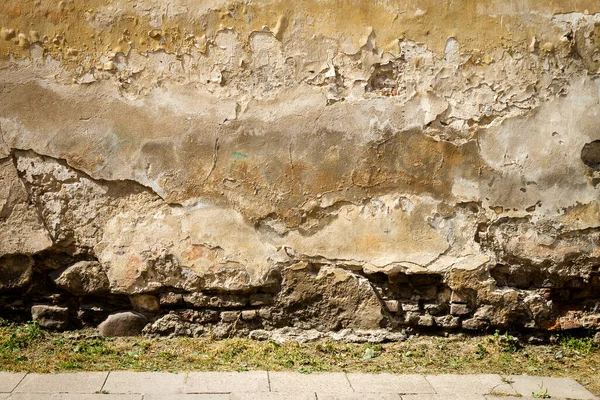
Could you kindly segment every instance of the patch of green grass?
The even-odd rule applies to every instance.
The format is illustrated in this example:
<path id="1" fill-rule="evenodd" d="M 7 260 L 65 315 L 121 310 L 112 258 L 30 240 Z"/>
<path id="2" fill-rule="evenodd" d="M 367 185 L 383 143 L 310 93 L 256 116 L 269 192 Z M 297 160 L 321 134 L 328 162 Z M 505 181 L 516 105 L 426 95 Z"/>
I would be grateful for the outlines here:
<path id="1" fill-rule="evenodd" d="M 13 351 L 26 348 L 28 345 L 36 340 L 44 337 L 44 332 L 40 327 L 38 321 L 33 321 L 16 327 L 15 329 L 8 329 L 9 334 L 0 339 L 0 348 L 4 350 Z M 10 328 L 10 325 L 7 326 Z"/>
<path id="2" fill-rule="evenodd" d="M 566 350 L 571 350 L 583 354 L 590 354 L 594 348 L 595 344 L 592 337 L 582 337 L 582 338 L 570 336 L 562 336 L 559 340 L 560 345 Z"/>

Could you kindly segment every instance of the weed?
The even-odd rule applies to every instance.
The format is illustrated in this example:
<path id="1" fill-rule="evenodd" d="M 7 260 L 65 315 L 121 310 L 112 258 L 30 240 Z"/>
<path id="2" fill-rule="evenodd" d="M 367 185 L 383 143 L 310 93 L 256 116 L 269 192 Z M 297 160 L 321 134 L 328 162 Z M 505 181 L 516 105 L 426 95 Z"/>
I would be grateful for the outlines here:
<path id="1" fill-rule="evenodd" d="M 501 334 L 497 330 L 492 337 L 488 340 L 497 344 L 503 352 L 512 353 L 518 352 L 523 346 L 519 340 L 519 339 L 507 333 Z"/>
<path id="2" fill-rule="evenodd" d="M 44 333 L 41 329 L 39 323 L 36 321 L 30 321 L 24 325 L 20 326 L 11 334 L 1 342 L 0 346 L 4 349 L 12 351 L 25 348 L 32 342 L 45 336 Z"/>
<path id="3" fill-rule="evenodd" d="M 110 354 L 110 350 L 106 346 L 102 339 L 94 339 L 87 341 L 84 340 L 78 343 L 73 349 L 73 353 L 76 353 L 93 356 Z"/>
<path id="4" fill-rule="evenodd" d="M 594 349 L 595 345 L 592 337 L 579 338 L 571 336 L 564 336 L 559 338 L 559 342 L 561 346 L 565 349 L 573 351 L 578 353 L 585 354 L 590 354 Z"/>
<path id="5" fill-rule="evenodd" d="M 552 397 L 549 393 L 548 395 L 548 390 L 543 388 L 543 383 L 542 385 L 538 385 L 540 389 L 538 392 L 532 392 L 532 397 L 534 398 L 538 398 L 547 399 Z"/>
<path id="6" fill-rule="evenodd" d="M 480 343 L 478 343 L 477 346 L 475 353 L 475 358 L 479 360 L 484 358 L 489 355 L 489 351 Z"/>

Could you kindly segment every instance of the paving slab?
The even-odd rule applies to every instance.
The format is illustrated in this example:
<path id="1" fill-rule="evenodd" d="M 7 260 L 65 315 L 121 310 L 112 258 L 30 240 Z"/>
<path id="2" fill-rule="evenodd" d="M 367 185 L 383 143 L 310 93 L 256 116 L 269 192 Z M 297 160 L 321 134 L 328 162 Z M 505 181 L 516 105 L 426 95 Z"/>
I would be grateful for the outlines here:
<path id="1" fill-rule="evenodd" d="M 186 373 L 181 373 L 143 372 L 119 371 L 114 372 L 110 372 L 102 389 L 109 393 L 143 393 L 161 394 L 184 393 Z"/>
<path id="2" fill-rule="evenodd" d="M 143 400 L 143 395 L 140 394 L 134 395 L 87 394 L 71 394 L 67 393 L 61 394 L 35 393 L 16 393 L 8 397 L 9 400 Z"/>
<path id="3" fill-rule="evenodd" d="M 83 394 L 87 393 L 92 394 L 101 391 L 103 385 L 108 375 L 108 372 L 81 372 L 77 373 L 39 374 L 27 374 L 12 392 L 17 393 L 76 393 Z"/>
<path id="4" fill-rule="evenodd" d="M 151 394 L 153 395 L 147 394 L 144 396 L 144 400 L 230 400 L 230 394 Z"/>
<path id="5" fill-rule="evenodd" d="M 231 393 L 230 400 L 317 400 L 315 393 L 294 393 L 296 394 L 288 393 L 267 393 L 263 392 L 261 393 Z"/>
<path id="6" fill-rule="evenodd" d="M 471 375 L 456 375 L 448 374 L 446 375 L 427 375 L 426 378 L 433 387 L 436 393 L 444 395 L 470 394 L 479 395 L 491 394 L 498 395 L 518 395 L 517 391 L 511 387 L 509 383 L 505 382 L 500 375 L 493 374 Z"/>
<path id="7" fill-rule="evenodd" d="M 436 393 L 432 386 L 423 375 L 410 374 L 404 375 L 397 375 L 384 373 L 378 374 L 350 373 L 346 375 L 353 390 L 362 393 L 385 393 L 408 394 L 419 394 Z"/>
<path id="8" fill-rule="evenodd" d="M 7 393 L 12 392 L 21 380 L 25 377 L 26 373 L 18 373 L 0 372 L 0 393 Z"/>
<path id="9" fill-rule="evenodd" d="M 438 394 L 419 394 L 415 395 L 403 395 L 401 400 L 486 400 L 486 397 L 482 395 L 472 394 L 462 394 L 450 395 L 446 394 L 442 395 Z M 503 397 L 503 399 L 508 399 L 507 397 Z"/>
<path id="10" fill-rule="evenodd" d="M 510 375 L 505 377 L 508 380 L 512 381 L 512 386 L 517 392 L 523 396 L 532 396 L 532 393 L 542 393 L 546 392 L 553 398 L 560 397 L 579 400 L 596 399 L 598 398 L 573 379 L 565 378 L 539 377 L 519 375 Z"/>
<path id="11" fill-rule="evenodd" d="M 353 393 L 352 389 L 345 374 L 343 373 L 321 373 L 303 374 L 288 372 L 269 372 L 269 376 L 271 391 L 276 392 L 294 393 L 312 391 L 325 394 L 330 393 L 338 394 Z"/>
<path id="12" fill-rule="evenodd" d="M 238 393 L 251 392 L 269 392 L 269 380 L 267 371 L 249 371 L 247 372 L 190 372 L 188 375 L 185 390 L 186 393 L 230 393 L 234 392 Z"/>
<path id="13" fill-rule="evenodd" d="M 383 393 L 365 393 L 343 394 L 338 395 L 334 394 L 327 394 L 317 393 L 318 400 L 400 400 L 404 399 L 399 394 Z"/>
<path id="14" fill-rule="evenodd" d="M 538 399 L 531 397 L 523 396 L 519 397 L 509 396 L 485 396 L 486 400 L 538 400 L 539 398 Z M 570 400 L 568 399 L 555 397 L 551 397 L 552 400 Z"/>

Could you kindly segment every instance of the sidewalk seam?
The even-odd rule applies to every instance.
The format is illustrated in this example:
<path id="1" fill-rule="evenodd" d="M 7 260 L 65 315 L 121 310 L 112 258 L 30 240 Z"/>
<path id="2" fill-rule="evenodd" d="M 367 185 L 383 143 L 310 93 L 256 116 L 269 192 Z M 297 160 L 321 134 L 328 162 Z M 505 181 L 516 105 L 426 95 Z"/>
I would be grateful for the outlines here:
<path id="1" fill-rule="evenodd" d="M 19 382 L 13 387 L 9 393 L 12 394 L 13 394 L 14 390 L 20 385 L 25 378 L 25 377 L 29 375 L 28 371 L 27 373 L 25 373 Z"/>
<path id="2" fill-rule="evenodd" d="M 352 391 L 356 393 L 356 392 L 351 383 L 348 377 L 348 375 L 345 371 L 344 374 L 344 375 L 349 385 L 352 390 Z"/>
<path id="3" fill-rule="evenodd" d="M 269 370 L 265 371 L 267 372 L 268 386 L 269 392 L 272 392 L 270 378 L 270 372 Z"/>
<path id="4" fill-rule="evenodd" d="M 426 381 L 430 386 L 434 392 L 434 394 L 439 394 L 431 382 L 427 379 L 427 375 L 420 375 L 423 376 Z"/>
<path id="5" fill-rule="evenodd" d="M 109 376 L 111 374 L 111 370 L 110 372 L 109 370 L 102 385 L 100 389 L 100 392 L 103 392 L 105 386 Z"/>

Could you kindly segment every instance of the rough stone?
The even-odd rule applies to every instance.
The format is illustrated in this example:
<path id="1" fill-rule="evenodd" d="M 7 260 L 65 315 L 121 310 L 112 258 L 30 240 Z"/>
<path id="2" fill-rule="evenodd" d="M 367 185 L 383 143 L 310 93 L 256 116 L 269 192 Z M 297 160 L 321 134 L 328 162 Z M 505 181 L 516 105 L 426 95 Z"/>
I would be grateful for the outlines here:
<path id="1" fill-rule="evenodd" d="M 109 292 L 110 286 L 108 279 L 101 266 L 98 262 L 92 261 L 81 261 L 74 264 L 51 273 L 50 275 L 56 285 L 60 288 L 68 291 L 76 296 L 91 295 L 99 295 Z"/>
<path id="2" fill-rule="evenodd" d="M 468 305 L 462 304 L 451 304 L 450 309 L 450 313 L 453 315 L 457 316 L 469 314 L 470 311 Z"/>
<path id="3" fill-rule="evenodd" d="M 242 320 L 251 320 L 255 319 L 258 315 L 257 311 L 255 310 L 244 310 L 241 312 L 241 316 Z"/>
<path id="4" fill-rule="evenodd" d="M 386 300 L 385 303 L 385 305 L 388 311 L 394 313 L 399 311 L 399 302 L 396 300 Z"/>
<path id="5" fill-rule="evenodd" d="M 180 336 L 185 336 L 198 337 L 206 335 L 211 331 L 210 327 L 219 321 L 220 317 L 218 312 L 210 310 L 196 311 L 198 310 L 174 310 L 165 315 L 153 322 L 147 325 L 143 330 L 144 334 L 156 336 L 156 335 L 173 337 Z"/>
<path id="6" fill-rule="evenodd" d="M 142 294 L 140 295 L 134 295 L 130 296 L 131 304 L 134 310 L 139 312 L 154 313 L 159 312 L 160 308 L 159 300 L 153 295 Z"/>
<path id="7" fill-rule="evenodd" d="M 240 312 L 234 311 L 223 311 L 220 316 L 222 321 L 225 322 L 233 322 L 237 321 L 240 316 Z"/>
<path id="8" fill-rule="evenodd" d="M 167 293 L 161 293 L 159 296 L 159 304 L 162 306 L 169 307 L 174 306 L 178 306 L 183 304 L 183 295 L 178 293 L 169 292 Z"/>
<path id="9" fill-rule="evenodd" d="M 421 326 L 426 327 L 430 327 L 434 326 L 434 318 L 430 315 L 426 314 L 419 317 L 418 321 L 418 325 Z"/>
<path id="10" fill-rule="evenodd" d="M 34 305 L 31 309 L 32 320 L 39 322 L 40 326 L 50 329 L 59 330 L 63 330 L 67 328 L 69 319 L 69 310 L 67 307 L 63 307 L 48 305 Z"/>
<path id="11" fill-rule="evenodd" d="M 318 267 L 309 263 L 301 262 L 287 268 L 283 272 L 282 288 L 278 300 L 278 304 L 284 311 L 287 318 L 291 319 L 292 323 L 325 331 L 347 328 L 372 329 L 378 329 L 383 319 L 382 310 L 382 305 L 368 280 L 343 269 L 327 266 Z"/>
<path id="12" fill-rule="evenodd" d="M 33 261 L 30 257 L 22 255 L 14 255 L 8 256 L 0 257 L 0 291 L 21 288 L 29 284 L 31 280 L 33 273 L 32 269 Z"/>
<path id="13" fill-rule="evenodd" d="M 122 312 L 120 313 L 110 315 L 107 319 L 98 326 L 99 332 L 104 336 L 110 337 L 129 336 L 135 336 L 140 334 L 145 326 L 148 322 L 148 319 L 142 314 L 134 312 Z"/>
<path id="14" fill-rule="evenodd" d="M 595 344 L 600 344 L 600 332 L 596 332 L 596 335 L 595 333 L 594 340 L 593 338 Z"/>
<path id="15" fill-rule="evenodd" d="M 461 326 L 461 322 L 459 317 L 454 317 L 449 315 L 445 315 L 447 316 L 434 317 L 435 324 L 440 327 L 450 329 L 455 329 L 460 327 Z"/>
<path id="16" fill-rule="evenodd" d="M 462 321 L 462 328 L 468 330 L 482 330 L 488 327 L 489 326 L 489 322 L 476 318 L 469 318 L 471 319 L 466 319 Z"/>

